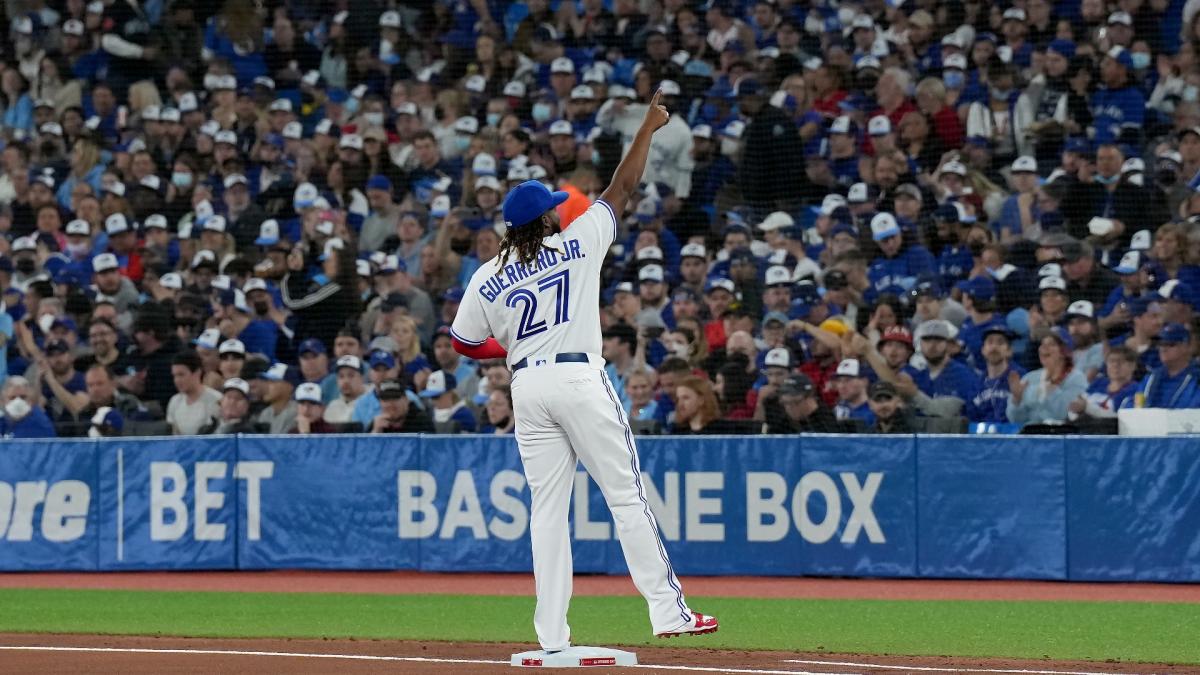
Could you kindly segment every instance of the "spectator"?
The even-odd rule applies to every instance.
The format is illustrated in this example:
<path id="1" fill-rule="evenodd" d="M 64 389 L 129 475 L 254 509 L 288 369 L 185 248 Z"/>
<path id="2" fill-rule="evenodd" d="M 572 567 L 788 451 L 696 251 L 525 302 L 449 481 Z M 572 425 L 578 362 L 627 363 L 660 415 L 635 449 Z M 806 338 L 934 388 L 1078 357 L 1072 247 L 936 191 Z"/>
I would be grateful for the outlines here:
<path id="1" fill-rule="evenodd" d="M 91 425 L 88 430 L 88 437 L 94 438 L 121 437 L 124 426 L 124 420 L 119 412 L 110 407 L 99 407 L 89 419 Z"/>
<path id="2" fill-rule="evenodd" d="M 260 428 L 251 421 L 250 412 L 251 404 L 249 383 L 242 378 L 231 378 L 224 383 L 222 396 L 219 405 L 219 416 L 207 427 L 201 431 L 201 435 L 218 434 L 259 433 Z"/>
<path id="3" fill-rule="evenodd" d="M 649 368 L 643 363 L 638 363 L 634 358 L 638 343 L 637 331 L 627 324 L 617 323 L 605 330 L 603 336 L 603 356 L 608 363 L 605 368 L 607 377 L 624 408 L 628 409 L 630 404 L 626 386 L 626 378 L 631 374 L 638 371 L 649 372 Z"/>
<path id="4" fill-rule="evenodd" d="M 1010 394 L 1006 415 L 1011 422 L 1022 424 L 1062 424 L 1067 420 L 1069 403 L 1083 395 L 1087 388 L 1086 378 L 1073 367 L 1072 357 L 1073 343 L 1067 331 L 1059 326 L 1040 340 L 1038 355 L 1042 368 L 1030 372 L 1022 377 L 1014 371 L 1009 373 L 1009 386 Z"/>
<path id="5" fill-rule="evenodd" d="M 146 420 L 151 418 L 151 412 L 135 397 L 118 389 L 117 379 L 111 370 L 99 364 L 92 364 L 84 374 L 88 404 L 80 411 L 74 414 L 78 417 L 90 419 L 99 408 L 106 407 L 112 409 L 126 421 Z M 161 416 L 161 410 L 157 410 L 155 416 Z"/>
<path id="6" fill-rule="evenodd" d="M 693 376 L 682 380 L 676 387 L 676 406 L 674 422 L 670 432 L 675 435 L 707 435 L 731 433 L 732 428 L 729 423 L 721 419 L 719 405 L 715 392 L 707 379 Z"/>
<path id="7" fill-rule="evenodd" d="M 266 386 L 262 401 L 266 406 L 253 418 L 256 426 L 262 427 L 272 434 L 286 434 L 296 425 L 297 403 L 293 398 L 296 386 L 300 383 L 300 376 L 296 368 L 283 363 L 276 363 L 258 375 L 258 379 L 265 381 Z"/>
<path id="8" fill-rule="evenodd" d="M 868 403 L 875 420 L 868 431 L 873 434 L 909 434 L 917 432 L 917 428 L 910 412 L 893 384 L 886 381 L 881 380 L 875 382 L 870 386 Z"/>
<path id="9" fill-rule="evenodd" d="M 1158 335 L 1158 348 L 1161 365 L 1151 370 L 1141 382 L 1135 395 L 1133 407 L 1180 409 L 1200 405 L 1196 395 L 1200 388 L 1200 370 L 1192 359 L 1191 348 L 1192 337 L 1188 328 L 1179 324 L 1165 324 Z"/>
<path id="10" fill-rule="evenodd" d="M 346 248 L 345 242 L 339 238 L 331 238 L 324 244 L 324 252 L 320 258 L 321 276 L 306 273 L 306 257 L 299 247 L 293 248 L 287 259 L 287 273 L 283 279 L 281 291 L 284 304 L 297 316 L 296 333 L 301 338 L 315 337 L 328 346 L 333 343 L 338 329 L 358 313 L 359 298 L 355 292 L 357 277 L 353 251 Z"/>
<path id="11" fill-rule="evenodd" d="M 393 379 L 382 382 L 376 387 L 381 411 L 373 418 L 370 433 L 426 433 L 434 431 L 427 413 L 411 404 L 401 382 Z"/>
<path id="12" fill-rule="evenodd" d="M 166 408 L 166 419 L 173 435 L 197 435 L 221 415 L 222 394 L 204 384 L 202 380 L 203 370 L 199 355 L 192 351 L 182 351 L 173 358 L 171 371 L 176 394 L 171 397 Z"/>
<path id="13" fill-rule="evenodd" d="M 812 380 L 802 374 L 796 374 L 788 377 L 779 387 L 777 391 L 764 396 L 763 401 L 766 427 L 766 432 L 772 434 L 817 433 L 836 433 L 842 429 L 833 414 L 822 400 Z"/>
<path id="14" fill-rule="evenodd" d="M 1076 369 L 1083 373 L 1089 382 L 1093 382 L 1104 364 L 1104 354 L 1103 345 L 1095 317 L 1094 305 L 1086 300 L 1078 300 L 1069 306 L 1065 315 L 1068 332 L 1075 346 L 1073 360 Z"/>
<path id="15" fill-rule="evenodd" d="M 978 374 L 960 361 L 951 357 L 950 342 L 953 338 L 953 327 L 945 320 L 934 320 L 921 325 L 918 329 L 921 351 L 927 365 L 925 369 L 917 371 L 912 378 L 918 391 L 914 397 L 914 405 L 927 416 L 938 417 L 956 417 L 961 415 L 964 405 L 974 397 L 980 386 Z"/>
<path id="16" fill-rule="evenodd" d="M 627 417 L 632 421 L 653 421 L 657 419 L 658 413 L 658 402 L 654 396 L 654 379 L 648 372 L 635 371 L 626 378 L 625 388 L 629 401 L 629 407 L 625 409 Z"/>
<path id="17" fill-rule="evenodd" d="M 482 426 L 480 433 L 486 434 L 505 435 L 515 433 L 515 415 L 512 408 L 511 389 L 505 385 L 490 391 L 485 408 L 488 423 Z"/>
<path id="18" fill-rule="evenodd" d="M 348 354 L 338 358 L 335 367 L 335 371 L 338 395 L 324 408 L 324 420 L 329 423 L 343 424 L 353 421 L 354 412 L 357 401 L 367 392 L 362 373 L 363 363 L 357 355 Z"/>
<path id="19" fill-rule="evenodd" d="M 44 352 L 37 353 L 35 360 L 37 371 L 37 378 L 42 384 L 42 399 L 47 402 L 47 413 L 54 419 L 63 419 L 73 417 L 88 405 L 88 397 L 84 375 L 75 369 L 70 347 L 64 340 L 53 340 L 46 343 Z"/>
<path id="20" fill-rule="evenodd" d="M 1025 371 L 1012 361 L 1014 334 L 1003 324 L 993 323 L 982 332 L 981 358 L 985 368 L 982 373 L 980 385 L 974 397 L 967 402 L 966 415 L 971 422 L 982 423 L 1008 423 L 1007 408 L 1010 394 L 1009 385 L 1011 378 L 1010 373 L 1014 373 L 1018 378 L 1025 375 Z"/>
<path id="21" fill-rule="evenodd" d="M 1139 383 L 1134 377 L 1138 364 L 1138 357 L 1130 348 L 1119 346 L 1110 349 L 1104 361 L 1106 375 L 1097 378 L 1089 387 L 1085 395 L 1069 403 L 1070 419 L 1075 420 L 1081 418 L 1106 419 L 1116 419 L 1118 409 L 1125 407 L 1132 407 L 1134 396 L 1139 387 Z"/>
<path id="22" fill-rule="evenodd" d="M 453 374 L 438 370 L 429 375 L 425 389 L 420 393 L 421 397 L 431 400 L 433 421 L 435 425 L 448 423 L 454 426 L 452 433 L 473 433 L 478 429 L 475 416 L 458 395 L 456 390 L 457 384 Z"/>
<path id="23" fill-rule="evenodd" d="M 20 376 L 11 376 L 6 380 L 2 392 L 4 417 L 0 417 L 0 438 L 15 439 L 42 438 L 54 438 L 56 434 L 53 424 L 42 407 L 35 405 L 35 392 L 28 380 Z"/>
<path id="24" fill-rule="evenodd" d="M 296 408 L 295 424 L 287 433 L 296 434 L 320 434 L 335 433 L 336 429 L 325 417 L 325 407 L 322 402 L 320 385 L 310 382 L 305 382 L 296 387 L 294 397 Z"/>
<path id="25" fill-rule="evenodd" d="M 864 427 L 869 427 L 876 421 L 868 403 L 868 378 L 859 360 L 848 357 L 838 364 L 833 380 L 838 396 L 838 402 L 834 409 L 835 417 L 839 420 L 856 420 L 861 422 Z"/>

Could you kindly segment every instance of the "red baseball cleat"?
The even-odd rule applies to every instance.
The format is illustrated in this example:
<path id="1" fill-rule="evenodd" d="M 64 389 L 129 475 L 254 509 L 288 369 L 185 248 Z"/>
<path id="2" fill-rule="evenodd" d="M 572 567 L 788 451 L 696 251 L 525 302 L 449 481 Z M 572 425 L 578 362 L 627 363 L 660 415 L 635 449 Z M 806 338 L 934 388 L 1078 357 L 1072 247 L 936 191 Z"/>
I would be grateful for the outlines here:
<path id="1" fill-rule="evenodd" d="M 718 628 L 718 621 L 716 617 L 705 615 L 699 613 L 693 612 L 693 621 L 673 630 L 656 634 L 656 637 L 663 638 L 670 638 L 686 634 L 699 635 L 717 632 Z"/>

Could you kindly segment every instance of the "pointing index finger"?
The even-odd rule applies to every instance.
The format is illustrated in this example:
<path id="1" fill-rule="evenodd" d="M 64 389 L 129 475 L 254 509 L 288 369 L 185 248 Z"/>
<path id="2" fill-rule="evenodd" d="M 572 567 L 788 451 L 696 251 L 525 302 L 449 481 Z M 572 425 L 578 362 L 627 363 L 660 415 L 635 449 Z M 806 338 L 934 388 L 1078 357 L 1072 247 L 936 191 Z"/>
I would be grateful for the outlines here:
<path id="1" fill-rule="evenodd" d="M 660 101 L 662 93 L 661 88 L 658 88 L 654 94 L 650 103 L 651 106 L 656 107 L 660 104 Z"/>

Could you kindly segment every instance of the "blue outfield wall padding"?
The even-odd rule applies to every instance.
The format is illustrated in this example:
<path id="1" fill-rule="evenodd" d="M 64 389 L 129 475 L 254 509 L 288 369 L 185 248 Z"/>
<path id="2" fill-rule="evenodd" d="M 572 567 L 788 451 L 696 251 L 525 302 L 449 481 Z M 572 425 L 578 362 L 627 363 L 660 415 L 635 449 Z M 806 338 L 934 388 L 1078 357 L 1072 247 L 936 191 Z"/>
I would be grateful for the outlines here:
<path id="1" fill-rule="evenodd" d="M 1134 438 L 805 435 L 738 437 L 640 437 L 640 481 L 677 574 L 1067 579 L 1125 581 L 1200 581 L 1200 442 L 1196 437 Z M 8 441 L 0 453 L 0 570 L 272 569 L 404 569 L 517 572 L 531 570 L 529 492 L 513 437 L 351 435 Z M 575 570 L 587 573 L 626 573 L 622 551 L 600 487 L 579 467 L 574 474 L 571 534 Z"/>
<path id="2" fill-rule="evenodd" d="M 90 441 L 40 441 L 6 440 L 0 445 L 0 571 L 96 570 L 98 565 L 97 548 L 98 531 L 94 524 L 101 509 L 97 487 L 97 461 L 94 443 Z"/>
<path id="3" fill-rule="evenodd" d="M 325 569 L 412 569 L 418 566 L 420 541 L 417 535 L 429 524 L 421 523 L 420 509 L 401 508 L 418 501 L 429 484 L 421 479 L 421 438 L 413 436 L 378 437 L 349 434 L 345 436 L 244 436 L 239 438 L 239 495 L 242 506 L 238 521 L 244 525 L 239 542 L 239 567 L 246 569 L 296 568 Z M 398 497 L 398 484 L 406 488 L 403 504 Z M 401 513 L 413 515 L 401 526 L 398 519 Z"/>
<path id="4" fill-rule="evenodd" d="M 993 437 L 985 436 L 921 437 L 918 442 L 918 479 L 919 575 L 924 577 L 981 578 L 1066 579 L 1067 571 L 1064 441 L 1061 437 L 1041 436 Z"/>
<path id="5" fill-rule="evenodd" d="M 165 438 L 126 438 L 94 443 L 94 452 L 98 455 L 100 504 L 99 523 L 99 569 L 114 570 L 169 569 L 173 570 L 234 568 L 237 562 L 238 508 L 234 477 L 238 453 L 238 439 L 232 436 Z"/>
<path id="6" fill-rule="evenodd" d="M 1082 439 L 1067 441 L 1070 578 L 1077 580 L 1115 581 L 1200 582 L 1200 440 L 1194 437 L 1171 437 L 1159 439 L 1116 437 L 1100 439 Z"/>

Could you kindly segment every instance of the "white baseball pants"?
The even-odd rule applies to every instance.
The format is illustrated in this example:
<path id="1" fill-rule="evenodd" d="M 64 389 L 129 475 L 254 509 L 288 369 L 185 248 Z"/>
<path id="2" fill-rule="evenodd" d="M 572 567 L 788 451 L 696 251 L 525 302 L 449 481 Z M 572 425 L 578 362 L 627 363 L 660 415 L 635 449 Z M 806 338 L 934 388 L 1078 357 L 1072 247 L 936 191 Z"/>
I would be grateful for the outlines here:
<path id="1" fill-rule="evenodd" d="M 603 369 L 603 359 L 592 354 L 592 363 L 554 363 L 552 355 L 545 365 L 529 366 L 514 373 L 512 388 L 519 451 L 533 499 L 530 526 L 537 601 L 533 623 L 543 650 L 558 650 L 569 646 L 570 632 L 566 616 L 572 592 L 573 567 L 568 518 L 577 460 L 581 462 L 601 490 L 614 519 L 623 552 L 635 586 L 647 600 L 654 633 L 672 630 L 693 620 L 661 539 L 658 526 L 645 497 L 633 435 L 616 394 Z"/>

